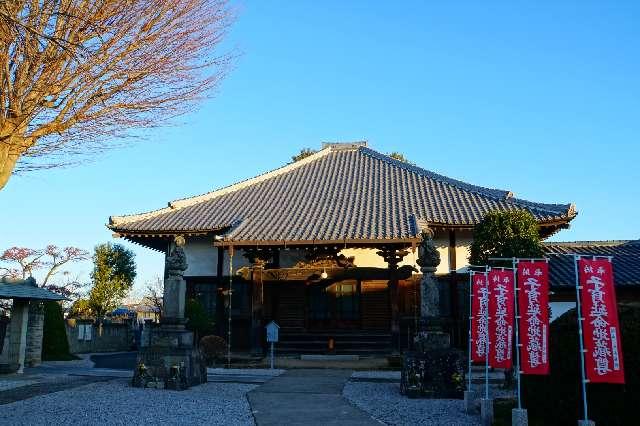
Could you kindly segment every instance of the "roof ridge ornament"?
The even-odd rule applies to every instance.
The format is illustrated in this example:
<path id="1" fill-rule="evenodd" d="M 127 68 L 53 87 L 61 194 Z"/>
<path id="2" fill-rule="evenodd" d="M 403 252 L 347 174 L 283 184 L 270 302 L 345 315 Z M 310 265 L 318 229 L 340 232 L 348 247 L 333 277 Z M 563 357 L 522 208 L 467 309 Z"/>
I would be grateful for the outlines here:
<path id="1" fill-rule="evenodd" d="M 322 142 L 322 149 L 331 149 L 332 151 L 353 150 L 359 149 L 361 147 L 368 147 L 368 140 L 360 140 L 362 141 L 344 142 Z"/>

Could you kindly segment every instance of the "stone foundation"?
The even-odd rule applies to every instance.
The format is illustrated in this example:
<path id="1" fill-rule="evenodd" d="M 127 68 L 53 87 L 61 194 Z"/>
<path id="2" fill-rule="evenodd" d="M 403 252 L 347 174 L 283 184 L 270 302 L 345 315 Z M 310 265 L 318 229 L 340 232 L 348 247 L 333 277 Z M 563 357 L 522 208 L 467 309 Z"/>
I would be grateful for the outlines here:
<path id="1" fill-rule="evenodd" d="M 206 365 L 198 349 L 193 346 L 193 333 L 185 330 L 179 326 L 165 325 L 151 335 L 149 346 L 141 348 L 138 354 L 137 362 L 132 383 L 133 387 L 150 387 L 182 390 L 207 382 Z"/>
<path id="2" fill-rule="evenodd" d="M 462 399 L 464 392 L 465 374 L 464 370 L 465 354 L 461 351 L 454 349 L 438 349 L 425 352 L 410 352 L 405 354 L 403 358 L 403 366 L 401 380 L 401 393 L 411 398 L 458 399 Z"/>

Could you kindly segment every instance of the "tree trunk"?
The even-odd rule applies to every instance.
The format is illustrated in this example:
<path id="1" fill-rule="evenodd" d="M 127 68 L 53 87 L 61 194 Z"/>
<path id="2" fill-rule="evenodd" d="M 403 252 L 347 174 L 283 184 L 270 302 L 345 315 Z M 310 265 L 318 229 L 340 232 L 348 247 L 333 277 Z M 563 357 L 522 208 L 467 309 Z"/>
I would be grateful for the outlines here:
<path id="1" fill-rule="evenodd" d="M 21 136 L 20 129 L 10 123 L 5 122 L 0 128 L 0 190 L 2 190 L 9 180 L 21 155 L 33 144 L 33 138 L 28 138 Z"/>
<path id="2" fill-rule="evenodd" d="M 3 142 L 3 145 L 0 146 L 0 190 L 2 190 L 10 178 L 12 173 L 19 158 L 19 154 L 12 152 L 14 151 L 13 147 L 6 142 Z"/>

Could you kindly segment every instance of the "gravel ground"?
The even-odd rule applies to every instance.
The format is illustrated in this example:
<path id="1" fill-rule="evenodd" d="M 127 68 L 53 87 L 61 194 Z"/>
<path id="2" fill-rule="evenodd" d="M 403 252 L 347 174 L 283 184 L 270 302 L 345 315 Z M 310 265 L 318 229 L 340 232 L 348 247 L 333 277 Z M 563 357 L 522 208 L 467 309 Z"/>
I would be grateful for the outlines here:
<path id="1" fill-rule="evenodd" d="M 33 384 L 38 382 L 34 380 L 8 380 L 0 379 L 0 392 L 9 390 L 24 386 L 27 386 Z"/>
<path id="2" fill-rule="evenodd" d="M 365 411 L 378 420 L 390 425 L 445 425 L 450 426 L 457 425 L 481 425 L 479 416 L 469 416 L 465 414 L 462 400 L 417 399 L 409 399 L 399 394 L 399 383 L 382 383 L 348 382 L 343 389 L 343 396 L 359 408 Z"/>
<path id="3" fill-rule="evenodd" d="M 207 368 L 207 373 L 213 375 L 224 375 L 228 376 L 235 375 L 249 375 L 260 376 L 275 377 L 282 374 L 287 370 L 279 369 L 273 369 L 251 368 L 234 369 L 234 368 L 229 369 L 223 368 Z"/>
<path id="4" fill-rule="evenodd" d="M 2 425 L 85 425 L 102 424 L 125 425 L 150 424 L 175 425 L 181 424 L 198 425 L 254 425 L 254 420 L 245 394 L 255 388 L 255 385 L 207 383 L 182 392 L 163 390 L 131 388 L 124 379 L 110 382 L 94 383 L 89 385 L 36 397 L 0 406 L 0 416 Z"/>

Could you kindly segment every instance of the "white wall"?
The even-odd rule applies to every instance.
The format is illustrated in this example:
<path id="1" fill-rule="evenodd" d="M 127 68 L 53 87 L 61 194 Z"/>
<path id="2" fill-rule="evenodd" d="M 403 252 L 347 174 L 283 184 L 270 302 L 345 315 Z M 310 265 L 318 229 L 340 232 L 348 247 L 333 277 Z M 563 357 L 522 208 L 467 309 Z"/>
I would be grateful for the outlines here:
<path id="1" fill-rule="evenodd" d="M 218 248 L 213 246 L 213 238 L 196 237 L 188 238 L 184 248 L 187 258 L 188 268 L 185 272 L 185 276 L 217 276 Z M 386 268 L 387 266 L 382 257 L 377 254 L 378 249 L 370 248 L 346 248 L 339 252 L 347 257 L 355 256 L 355 267 L 371 267 Z M 458 271 L 463 272 L 468 264 L 469 247 L 472 241 L 471 232 L 456 232 L 456 265 Z M 444 274 L 449 273 L 449 255 L 448 248 L 449 242 L 448 233 L 444 232 L 435 235 L 434 241 L 437 249 L 440 254 L 441 262 L 437 269 L 437 274 Z M 290 268 L 300 261 L 305 260 L 305 249 L 291 247 L 280 251 L 280 267 L 285 268 Z M 237 249 L 234 254 L 233 261 L 234 272 L 245 266 L 250 266 L 249 261 L 243 255 L 243 249 Z M 400 264 L 400 266 L 409 265 L 419 268 L 415 262 L 418 256 L 418 251 L 413 252 L 409 248 L 409 253 Z M 225 249 L 224 254 L 223 275 L 229 275 L 229 253 Z"/>
<path id="2" fill-rule="evenodd" d="M 213 248 L 213 240 L 205 238 L 189 238 L 183 248 L 187 259 L 188 268 L 185 272 L 185 276 L 213 276 L 217 275 L 217 261 L 218 257 L 217 248 Z"/>
<path id="3" fill-rule="evenodd" d="M 456 231 L 456 268 L 458 272 L 466 272 L 469 263 L 470 247 L 473 241 L 472 232 L 470 231 Z"/>

